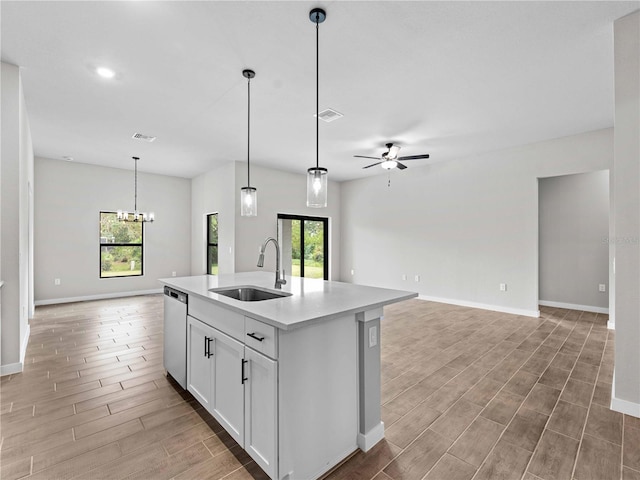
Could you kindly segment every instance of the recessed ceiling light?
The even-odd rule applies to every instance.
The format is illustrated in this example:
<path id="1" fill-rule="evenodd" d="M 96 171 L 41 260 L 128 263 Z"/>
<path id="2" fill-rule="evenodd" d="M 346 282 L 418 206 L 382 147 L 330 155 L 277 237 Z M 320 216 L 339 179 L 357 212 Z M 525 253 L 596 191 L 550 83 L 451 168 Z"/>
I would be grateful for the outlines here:
<path id="1" fill-rule="evenodd" d="M 96 73 L 102 77 L 107 79 L 111 79 L 115 76 L 115 72 L 112 70 L 106 67 L 100 67 L 96 68 Z"/>

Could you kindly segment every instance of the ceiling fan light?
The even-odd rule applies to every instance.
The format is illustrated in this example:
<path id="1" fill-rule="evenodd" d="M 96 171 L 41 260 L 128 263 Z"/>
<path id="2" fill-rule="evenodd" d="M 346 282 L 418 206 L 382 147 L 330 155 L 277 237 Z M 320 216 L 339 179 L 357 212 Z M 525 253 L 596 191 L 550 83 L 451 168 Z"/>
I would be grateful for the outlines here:
<path id="1" fill-rule="evenodd" d="M 380 164 L 383 169 L 390 170 L 397 167 L 397 162 L 394 160 L 385 160 Z"/>
<path id="2" fill-rule="evenodd" d="M 328 169 L 321 167 L 313 167 L 308 169 L 307 180 L 307 207 L 316 208 L 323 208 L 327 207 L 328 175 Z"/>
<path id="3" fill-rule="evenodd" d="M 257 189 L 253 187 L 241 187 L 241 216 L 257 216 Z"/>

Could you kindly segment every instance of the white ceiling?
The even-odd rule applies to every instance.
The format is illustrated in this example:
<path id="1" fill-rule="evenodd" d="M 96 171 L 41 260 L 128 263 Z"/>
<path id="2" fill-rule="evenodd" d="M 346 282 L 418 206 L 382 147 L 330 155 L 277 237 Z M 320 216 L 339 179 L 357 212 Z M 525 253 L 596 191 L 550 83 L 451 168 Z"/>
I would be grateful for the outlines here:
<path id="1" fill-rule="evenodd" d="M 380 155 L 387 140 L 402 145 L 401 155 L 431 153 L 431 160 L 410 162 L 411 167 L 613 126 L 613 21 L 639 8 L 640 1 L 501 2 L 315 1 L 256 2 L 234 1 L 103 1 L 1 1 L 2 61 L 22 66 L 22 78 L 36 156 L 58 159 L 70 155 L 78 162 L 133 169 L 132 155 L 140 156 L 139 170 L 190 178 L 232 160 L 246 160 L 246 82 L 241 73 L 246 67 L 257 71 L 251 83 L 252 105 L 251 160 L 257 164 L 302 173 L 315 162 L 315 26 L 308 18 L 309 9 L 320 5 L 327 10 L 327 21 L 320 25 L 320 109 L 333 108 L 345 116 L 331 123 L 320 122 L 320 163 L 335 181 L 382 173 L 382 169 L 361 169 L 371 161 L 353 158 L 353 154 Z M 101 64 L 118 72 L 114 80 L 104 80 L 93 72 Z M 135 132 L 159 137 L 151 144 L 130 139 Z"/>

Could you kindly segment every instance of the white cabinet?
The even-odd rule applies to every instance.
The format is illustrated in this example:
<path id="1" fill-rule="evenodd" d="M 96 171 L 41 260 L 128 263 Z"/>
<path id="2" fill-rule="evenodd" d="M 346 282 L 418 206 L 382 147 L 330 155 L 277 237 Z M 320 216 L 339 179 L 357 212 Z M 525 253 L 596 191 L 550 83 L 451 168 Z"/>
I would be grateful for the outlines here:
<path id="1" fill-rule="evenodd" d="M 245 348 L 245 370 L 246 378 L 244 412 L 245 425 L 244 448 L 262 469 L 272 478 L 276 478 L 277 468 L 276 462 L 277 436 L 277 362 L 249 348 Z"/>
<path id="2" fill-rule="evenodd" d="M 277 457 L 278 439 L 277 435 L 278 415 L 278 363 L 219 330 L 188 315 L 188 353 L 187 376 L 188 389 L 225 429 L 239 445 L 243 447 L 262 469 L 272 478 L 277 478 Z"/>
<path id="3" fill-rule="evenodd" d="M 205 409 L 210 410 L 212 387 L 212 366 L 210 349 L 213 339 L 214 329 L 188 315 L 187 320 L 188 329 L 187 338 L 187 388 Z"/>
<path id="4" fill-rule="evenodd" d="M 209 410 L 214 417 L 240 445 L 244 444 L 244 378 L 243 374 L 245 366 L 244 353 L 245 348 L 243 344 L 219 331 L 214 329 L 213 335 L 212 378 L 212 386 L 211 405 Z"/>

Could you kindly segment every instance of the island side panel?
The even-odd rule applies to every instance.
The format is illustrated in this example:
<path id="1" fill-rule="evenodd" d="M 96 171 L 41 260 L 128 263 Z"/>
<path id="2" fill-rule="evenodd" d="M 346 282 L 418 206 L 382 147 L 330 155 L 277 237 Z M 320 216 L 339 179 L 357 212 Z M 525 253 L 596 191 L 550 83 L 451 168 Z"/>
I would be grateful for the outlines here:
<path id="1" fill-rule="evenodd" d="M 369 450 L 384 437 L 384 424 L 381 419 L 381 361 L 380 338 L 380 319 L 383 313 L 382 307 L 364 312 L 355 315 L 358 322 L 358 337 L 359 423 L 358 447 L 365 452 Z"/>
<path id="2" fill-rule="evenodd" d="M 292 330 L 279 330 L 279 479 L 317 479 L 357 449 L 358 422 L 357 325 L 354 314 Z"/>

